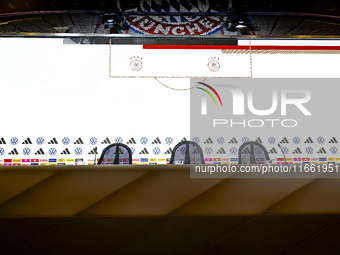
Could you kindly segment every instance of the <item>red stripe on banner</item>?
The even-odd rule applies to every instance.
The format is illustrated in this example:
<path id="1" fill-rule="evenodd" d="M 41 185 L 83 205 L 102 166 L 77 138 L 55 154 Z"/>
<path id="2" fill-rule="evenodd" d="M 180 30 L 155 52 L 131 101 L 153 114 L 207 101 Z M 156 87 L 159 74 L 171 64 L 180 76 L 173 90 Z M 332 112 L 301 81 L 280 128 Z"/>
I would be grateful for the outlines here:
<path id="1" fill-rule="evenodd" d="M 94 33 L 98 33 L 97 32 L 102 22 L 102 16 L 99 16 L 98 21 L 97 19 L 96 27 Z"/>
<path id="2" fill-rule="evenodd" d="M 143 45 L 143 49 L 213 49 L 220 50 L 224 49 L 237 50 L 249 50 L 249 46 L 227 45 Z M 340 50 L 340 46 L 285 46 L 269 45 L 263 46 L 256 45 L 252 46 L 251 47 L 252 50 Z"/>

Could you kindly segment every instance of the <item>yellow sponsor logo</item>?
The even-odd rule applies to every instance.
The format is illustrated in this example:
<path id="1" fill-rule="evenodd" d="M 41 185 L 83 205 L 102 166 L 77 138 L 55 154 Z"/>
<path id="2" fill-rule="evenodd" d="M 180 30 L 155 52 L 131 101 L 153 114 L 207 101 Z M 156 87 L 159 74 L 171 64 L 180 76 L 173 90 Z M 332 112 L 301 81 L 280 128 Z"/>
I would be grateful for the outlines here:
<path id="1" fill-rule="evenodd" d="M 0 163 L 1 166 L 3 166 L 3 163 Z"/>
<path id="2" fill-rule="evenodd" d="M 40 165 L 48 165 L 48 163 L 40 163 Z"/>
<path id="3" fill-rule="evenodd" d="M 328 161 L 335 161 L 335 158 L 327 158 Z"/>
<path id="4" fill-rule="evenodd" d="M 49 163 L 49 165 L 57 165 L 57 163 Z"/>
<path id="5" fill-rule="evenodd" d="M 134 165 L 140 165 L 140 163 L 131 163 Z"/>
<path id="6" fill-rule="evenodd" d="M 94 165 L 94 163 L 88 163 L 88 165 Z"/>
<path id="7" fill-rule="evenodd" d="M 159 157 L 158 162 L 166 162 L 166 159 L 164 158 L 160 158 Z"/>
<path id="8" fill-rule="evenodd" d="M 65 162 L 65 159 L 58 159 L 58 162 Z"/>
<path id="9" fill-rule="evenodd" d="M 336 161 L 340 161 L 340 158 L 336 158 Z"/>
<path id="10" fill-rule="evenodd" d="M 230 162 L 222 162 L 222 164 L 230 164 Z"/>
<path id="11" fill-rule="evenodd" d="M 13 162 L 21 162 L 21 159 L 13 159 Z"/>
<path id="12" fill-rule="evenodd" d="M 286 161 L 293 161 L 293 158 L 286 158 Z"/>
<path id="13" fill-rule="evenodd" d="M 141 165 L 148 165 L 148 163 L 141 163 Z"/>
<path id="14" fill-rule="evenodd" d="M 230 164 L 238 164 L 238 162 L 233 162 Z"/>
<path id="15" fill-rule="evenodd" d="M 75 160 L 73 159 L 67 159 L 67 162 L 75 162 Z"/>
<path id="16" fill-rule="evenodd" d="M 327 162 L 319 162 L 319 164 L 327 164 Z"/>
<path id="17" fill-rule="evenodd" d="M 320 162 L 311 162 L 311 164 L 318 164 Z"/>
<path id="18" fill-rule="evenodd" d="M 157 162 L 157 158 L 151 158 L 150 157 L 149 162 Z"/>

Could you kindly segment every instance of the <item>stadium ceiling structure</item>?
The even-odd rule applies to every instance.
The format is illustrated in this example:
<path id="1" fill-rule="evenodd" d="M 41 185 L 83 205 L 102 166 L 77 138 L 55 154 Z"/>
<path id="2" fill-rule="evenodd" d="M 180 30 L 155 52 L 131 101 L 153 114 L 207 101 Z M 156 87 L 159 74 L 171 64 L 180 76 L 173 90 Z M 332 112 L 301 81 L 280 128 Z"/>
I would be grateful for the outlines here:
<path id="1" fill-rule="evenodd" d="M 97 1 L 68 1 L 64 0 L 36 1 L 31 0 L 23 1 L 0 1 L 0 34 L 10 33 L 77 34 L 99 35 L 108 34 L 153 35 L 169 36 L 174 35 L 223 35 L 236 36 L 240 35 L 261 36 L 295 36 L 299 35 L 314 36 L 336 36 L 340 34 L 340 4 L 336 1 L 323 1 L 317 0 L 312 2 L 304 0 L 290 1 L 252 1 L 248 0 L 236 1 L 229 0 L 222 3 L 215 0 L 154 0 L 124 1 L 120 0 L 112 1 L 105 0 Z"/>

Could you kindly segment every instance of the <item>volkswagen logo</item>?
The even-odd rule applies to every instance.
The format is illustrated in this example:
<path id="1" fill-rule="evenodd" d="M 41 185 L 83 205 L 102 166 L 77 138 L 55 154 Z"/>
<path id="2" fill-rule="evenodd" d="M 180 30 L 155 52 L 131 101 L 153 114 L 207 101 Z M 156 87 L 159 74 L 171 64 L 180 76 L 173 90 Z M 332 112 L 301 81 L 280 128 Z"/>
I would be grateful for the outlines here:
<path id="1" fill-rule="evenodd" d="M 57 150 L 53 147 L 49 149 L 49 153 L 52 157 L 53 156 L 57 153 Z"/>
<path id="2" fill-rule="evenodd" d="M 36 142 L 38 145 L 42 145 L 44 143 L 44 139 L 42 137 L 38 137 L 36 140 Z"/>
<path id="3" fill-rule="evenodd" d="M 74 152 L 75 152 L 76 155 L 81 155 L 82 153 L 82 149 L 78 147 L 77 147 Z"/>
<path id="4" fill-rule="evenodd" d="M 220 144 L 224 144 L 225 141 L 223 137 L 218 137 L 217 139 L 217 143 Z"/>
<path id="5" fill-rule="evenodd" d="M 262 148 L 259 147 L 255 147 L 255 152 L 257 155 L 262 154 L 263 151 Z"/>
<path id="6" fill-rule="evenodd" d="M 171 137 L 167 137 L 165 140 L 166 144 L 171 145 L 173 143 L 173 139 Z"/>
<path id="7" fill-rule="evenodd" d="M 23 150 L 23 154 L 26 156 L 28 156 L 31 152 L 32 151 L 28 148 L 24 148 Z"/>
<path id="8" fill-rule="evenodd" d="M 184 146 L 180 148 L 180 153 L 183 155 L 185 155 L 186 149 L 186 147 Z"/>
<path id="9" fill-rule="evenodd" d="M 308 154 L 312 154 L 313 152 L 313 148 L 311 147 L 307 147 L 306 150 L 307 155 Z"/>
<path id="10" fill-rule="evenodd" d="M 336 147 L 332 147 L 331 146 L 330 151 L 332 154 L 337 154 L 338 151 Z"/>
<path id="11" fill-rule="evenodd" d="M 207 147 L 205 150 L 206 154 L 210 155 L 210 153 L 211 155 L 213 151 L 211 147 Z"/>
<path id="12" fill-rule="evenodd" d="M 140 140 L 141 144 L 145 145 L 146 144 L 148 143 L 148 139 L 146 137 L 142 137 Z"/>
<path id="13" fill-rule="evenodd" d="M 153 150 L 154 155 L 159 155 L 161 152 L 161 150 L 157 147 L 156 146 Z"/>
<path id="14" fill-rule="evenodd" d="M 91 137 L 89 141 L 91 145 L 93 145 L 97 144 L 97 138 L 93 137 Z"/>
<path id="15" fill-rule="evenodd" d="M 230 150 L 230 153 L 234 155 L 237 154 L 237 148 L 236 147 L 232 147 Z"/>
<path id="16" fill-rule="evenodd" d="M 123 143 L 123 139 L 121 137 L 117 137 L 115 140 L 115 143 Z"/>
<path id="17" fill-rule="evenodd" d="M 293 140 L 294 145 L 295 144 L 299 144 L 300 142 L 300 138 L 298 137 L 294 137 Z"/>
<path id="18" fill-rule="evenodd" d="M 323 144 L 325 141 L 323 137 L 318 137 L 317 140 L 319 144 Z"/>
<path id="19" fill-rule="evenodd" d="M 4 155 L 5 151 L 3 148 L 0 148 L 0 156 Z"/>
<path id="20" fill-rule="evenodd" d="M 249 138 L 247 137 L 243 137 L 242 139 L 242 143 L 248 142 L 249 140 Z"/>
<path id="21" fill-rule="evenodd" d="M 199 144 L 200 140 L 198 137 L 195 137 L 191 140 L 194 142 L 198 144 Z"/>
<path id="22" fill-rule="evenodd" d="M 289 153 L 289 151 L 287 147 L 282 147 L 282 151 L 284 155 L 285 153 L 285 155 Z"/>
<path id="23" fill-rule="evenodd" d="M 10 141 L 11 144 L 14 145 L 18 144 L 18 138 L 14 137 L 12 137 Z"/>
<path id="24" fill-rule="evenodd" d="M 70 143 L 70 139 L 68 137 L 64 137 L 62 140 L 62 142 L 64 145 L 68 145 Z"/>
<path id="25" fill-rule="evenodd" d="M 132 147 L 130 147 L 130 149 L 133 156 L 135 153 L 135 149 Z"/>
<path id="26" fill-rule="evenodd" d="M 268 141 L 270 144 L 275 144 L 276 141 L 274 137 L 270 137 L 269 136 Z"/>

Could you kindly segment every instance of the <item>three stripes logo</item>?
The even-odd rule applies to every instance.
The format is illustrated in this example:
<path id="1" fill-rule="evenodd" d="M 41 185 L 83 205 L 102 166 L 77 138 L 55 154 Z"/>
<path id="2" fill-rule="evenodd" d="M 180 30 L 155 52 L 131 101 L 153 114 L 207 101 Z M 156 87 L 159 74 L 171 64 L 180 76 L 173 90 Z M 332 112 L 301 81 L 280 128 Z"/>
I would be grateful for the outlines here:
<path id="1" fill-rule="evenodd" d="M 280 142 L 281 143 L 289 143 L 289 142 L 285 136 Z"/>
<path id="2" fill-rule="evenodd" d="M 273 147 L 269 152 L 269 154 L 277 154 L 277 152 L 275 148 Z"/>
<path id="3" fill-rule="evenodd" d="M 184 137 L 181 141 L 181 142 L 186 141 L 188 140 Z"/>
<path id="4" fill-rule="evenodd" d="M 49 142 L 47 143 L 49 144 L 58 144 L 58 143 L 55 137 Z"/>
<path id="5" fill-rule="evenodd" d="M 104 139 L 101 143 L 102 144 L 111 144 L 111 143 L 108 137 Z"/>
<path id="6" fill-rule="evenodd" d="M 19 154 L 16 148 L 14 148 L 10 153 L 9 151 L 9 155 L 18 155 Z"/>
<path id="7" fill-rule="evenodd" d="M 42 148 L 40 148 L 36 153 L 35 151 L 35 155 L 44 155 L 45 154 Z"/>
<path id="8" fill-rule="evenodd" d="M 133 137 L 126 143 L 129 144 L 136 144 L 136 142 L 134 138 Z"/>
<path id="9" fill-rule="evenodd" d="M 27 138 L 22 144 L 32 144 L 31 140 L 29 139 L 31 138 Z"/>
<path id="10" fill-rule="evenodd" d="M 211 138 L 210 137 L 203 143 L 206 144 L 213 144 L 213 142 Z"/>
<path id="11" fill-rule="evenodd" d="M 321 154 L 327 153 L 326 152 L 326 151 L 323 147 L 316 153 Z"/>
<path id="12" fill-rule="evenodd" d="M 0 144 L 6 144 L 5 140 L 3 139 L 5 138 L 1 138 L 0 140 Z"/>
<path id="13" fill-rule="evenodd" d="M 261 139 L 260 138 L 259 136 L 255 141 L 256 142 L 263 144 L 261 143 L 263 143 Z"/>
<path id="14" fill-rule="evenodd" d="M 331 143 L 338 143 L 335 137 L 334 137 L 328 142 Z"/>
<path id="15" fill-rule="evenodd" d="M 311 137 L 308 137 L 304 143 L 313 143 L 313 139 L 312 141 Z"/>
<path id="16" fill-rule="evenodd" d="M 153 144 L 161 144 L 161 142 L 158 136 L 152 143 Z"/>
<path id="17" fill-rule="evenodd" d="M 226 152 L 223 147 L 219 150 L 218 150 L 217 154 L 226 154 Z"/>
<path id="18" fill-rule="evenodd" d="M 96 147 L 92 149 L 88 154 L 98 154 L 97 149 L 97 147 Z"/>
<path id="19" fill-rule="evenodd" d="M 298 146 L 293 152 L 293 154 L 302 154 L 302 152 Z"/>
<path id="20" fill-rule="evenodd" d="M 250 154 L 251 153 L 248 147 L 246 148 L 243 150 L 242 149 L 242 154 Z"/>
<path id="21" fill-rule="evenodd" d="M 140 154 L 149 154 L 148 150 L 145 148 L 143 149 L 141 149 L 143 150 L 138 153 Z"/>
<path id="22" fill-rule="evenodd" d="M 73 143 L 76 144 L 84 144 L 81 138 L 80 137 Z"/>
<path id="23" fill-rule="evenodd" d="M 163 154 L 172 154 L 172 149 L 170 148 Z"/>
<path id="24" fill-rule="evenodd" d="M 237 144 L 238 143 L 235 137 L 233 137 L 229 142 L 229 144 Z"/>
<path id="25" fill-rule="evenodd" d="M 70 155 L 71 154 L 68 149 L 69 148 L 67 148 L 60 153 L 63 155 Z"/>

